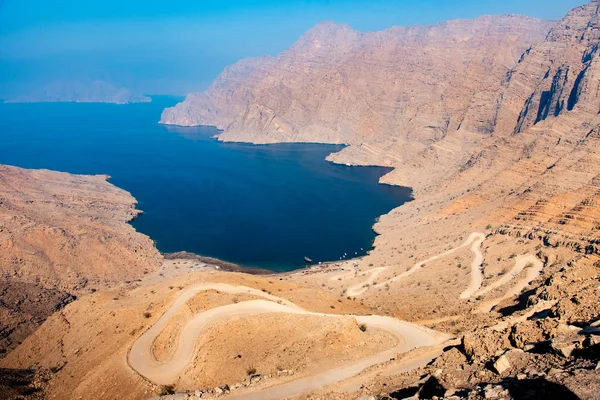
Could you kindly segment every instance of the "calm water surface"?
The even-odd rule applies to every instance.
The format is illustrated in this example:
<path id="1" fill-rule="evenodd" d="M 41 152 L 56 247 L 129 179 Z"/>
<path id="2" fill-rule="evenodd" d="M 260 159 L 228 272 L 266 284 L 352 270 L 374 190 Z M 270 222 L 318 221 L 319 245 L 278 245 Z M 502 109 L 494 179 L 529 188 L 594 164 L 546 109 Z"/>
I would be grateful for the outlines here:
<path id="1" fill-rule="evenodd" d="M 237 263 L 280 271 L 303 267 L 305 255 L 316 261 L 338 260 L 344 253 L 363 255 L 370 249 L 375 236 L 371 229 L 377 217 L 410 200 L 411 189 L 378 185 L 377 180 L 387 171 L 380 168 L 348 167 L 331 164 L 324 160 L 329 153 L 341 150 L 341 146 L 294 144 L 259 146 L 221 143 L 209 138 L 217 132 L 211 128 L 176 128 L 157 125 L 162 109 L 175 103 L 179 99 L 155 96 L 153 103 L 126 105 L 92 104 L 0 104 L 0 163 L 29 168 L 44 168 L 74 173 L 110 175 L 112 183 L 132 193 L 144 214 L 131 223 L 137 230 L 150 236 L 162 252 L 188 251 Z"/>

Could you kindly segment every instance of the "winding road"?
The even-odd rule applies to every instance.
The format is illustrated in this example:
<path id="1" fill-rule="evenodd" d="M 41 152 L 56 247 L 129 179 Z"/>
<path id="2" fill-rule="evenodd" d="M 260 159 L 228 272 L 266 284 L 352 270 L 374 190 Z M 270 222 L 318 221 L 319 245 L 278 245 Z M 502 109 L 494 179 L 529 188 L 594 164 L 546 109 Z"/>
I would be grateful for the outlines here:
<path id="1" fill-rule="evenodd" d="M 359 296 L 365 293 L 371 288 L 379 288 L 404 279 L 422 269 L 428 263 L 447 256 L 461 249 L 470 245 L 470 249 L 474 254 L 474 258 L 471 264 L 470 282 L 467 288 L 459 295 L 460 299 L 465 300 L 475 296 L 482 296 L 497 288 L 508 284 L 516 278 L 523 270 L 527 269 L 526 275 L 501 296 L 484 302 L 475 309 L 474 313 L 485 313 L 490 311 L 497 305 L 504 300 L 520 294 L 523 289 L 529 286 L 531 282 L 537 278 L 542 270 L 543 264 L 534 254 L 526 254 L 517 256 L 513 267 L 509 273 L 482 289 L 484 278 L 482 267 L 484 257 L 481 251 L 481 247 L 485 239 L 485 234 L 474 231 L 464 243 L 459 246 L 415 264 L 408 270 L 392 278 L 377 284 L 372 285 L 376 280 L 388 267 L 379 267 L 363 272 L 358 276 L 368 276 L 367 279 L 346 289 L 346 295 L 353 297 Z M 342 280 L 353 277 L 355 273 L 350 272 L 334 276 L 329 280 Z"/>
<path id="2" fill-rule="evenodd" d="M 471 249 L 475 254 L 475 258 L 472 263 L 471 268 L 471 282 L 468 289 L 460 297 L 478 289 L 483 281 L 483 277 L 481 271 L 481 265 L 483 261 L 483 256 L 480 250 L 481 245 L 485 239 L 485 234 L 476 232 L 471 234 L 467 240 L 459 246 L 443 253 L 429 258 L 415 264 L 408 270 L 397 276 L 372 286 L 374 288 L 384 287 L 385 285 L 402 280 L 412 275 L 423 268 L 426 264 L 447 256 L 465 247 L 471 245 Z M 353 297 L 362 295 L 369 289 L 369 285 L 374 282 L 377 277 L 385 270 L 390 267 L 381 267 L 372 269 L 373 272 L 367 280 L 355 285 L 349 287 L 346 292 L 347 295 Z"/>
<path id="3" fill-rule="evenodd" d="M 475 311 L 477 313 L 486 313 L 490 311 L 501 302 L 514 296 L 518 295 L 526 288 L 538 277 L 542 270 L 544 265 L 538 258 L 531 254 L 518 256 L 515 261 L 515 265 L 509 274 L 483 289 L 478 292 L 478 294 L 484 294 L 502 285 L 506 284 L 512 280 L 526 268 L 528 268 L 527 272 L 524 278 L 520 279 L 514 286 L 510 288 L 500 297 L 482 303 Z"/>
<path id="4" fill-rule="evenodd" d="M 307 311 L 284 299 L 273 296 L 252 288 L 225 284 L 211 283 L 194 286 L 181 293 L 165 313 L 146 331 L 134 342 L 128 355 L 128 364 L 142 376 L 156 384 L 167 385 L 175 383 L 201 348 L 197 348 L 198 339 L 211 323 L 237 316 L 270 313 L 279 313 L 311 315 L 333 318 L 348 317 L 349 315 L 326 314 Z M 369 367 L 388 361 L 396 355 L 420 347 L 437 345 L 451 338 L 450 336 L 413 324 L 389 317 L 372 315 L 374 316 L 353 316 L 359 324 L 364 324 L 368 327 L 385 330 L 395 336 L 397 343 L 393 348 L 339 367 L 285 383 L 249 393 L 229 396 L 236 399 L 257 400 L 277 399 L 296 395 L 330 385 L 354 376 Z M 171 357 L 164 361 L 157 360 L 152 350 L 154 341 L 177 312 L 192 298 L 197 294 L 208 289 L 235 294 L 250 294 L 264 298 L 266 300 L 253 300 L 217 307 L 195 315 L 182 329 Z"/>
<path id="5" fill-rule="evenodd" d="M 297 395 L 331 385 L 358 375 L 367 368 L 388 361 L 396 355 L 407 352 L 418 347 L 436 346 L 449 340 L 450 336 L 421 326 L 385 316 L 359 316 L 317 313 L 304 310 L 288 300 L 271 295 L 254 288 L 218 283 L 207 283 L 194 286 L 183 291 L 164 314 L 134 342 L 128 355 L 128 364 L 142 376 L 156 384 L 168 385 L 176 382 L 201 348 L 197 348 L 198 340 L 210 324 L 238 316 L 277 313 L 319 316 L 329 318 L 354 317 L 359 324 L 387 331 L 396 338 L 397 343 L 393 348 L 338 367 L 284 383 L 246 393 L 242 392 L 229 395 L 228 399 L 259 400 L 278 399 Z M 403 279 L 419 271 L 428 263 L 449 255 L 469 245 L 475 256 L 471 264 L 471 275 L 468 287 L 459 296 L 460 300 L 486 294 L 512 281 L 526 269 L 525 276 L 498 298 L 483 302 L 472 312 L 481 313 L 489 312 L 502 301 L 518 294 L 539 275 L 544 264 L 532 254 L 519 255 L 515 260 L 515 264 L 509 273 L 486 287 L 482 288 L 484 278 L 482 268 L 484 257 L 480 249 L 486 237 L 483 233 L 474 232 L 459 246 L 415 264 L 408 270 L 399 275 L 378 284 L 372 284 L 390 267 L 378 267 L 359 274 L 367 279 L 346 289 L 346 296 L 361 296 L 371 287 L 378 288 Z M 180 309 L 199 292 L 213 290 L 233 294 L 248 294 L 263 298 L 218 307 L 199 313 L 192 317 L 181 330 L 174 349 L 169 359 L 160 361 L 156 359 L 152 350 L 154 341 Z M 357 275 L 352 269 L 340 275 L 333 276 L 329 280 L 343 280 Z"/>

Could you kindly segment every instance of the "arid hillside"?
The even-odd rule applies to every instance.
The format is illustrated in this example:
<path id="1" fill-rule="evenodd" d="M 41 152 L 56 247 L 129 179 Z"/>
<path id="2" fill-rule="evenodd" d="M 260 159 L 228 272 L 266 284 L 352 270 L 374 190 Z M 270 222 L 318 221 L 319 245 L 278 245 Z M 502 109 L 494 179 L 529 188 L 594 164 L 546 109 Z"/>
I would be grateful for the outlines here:
<path id="1" fill-rule="evenodd" d="M 136 232 L 128 223 L 139 211 L 135 209 L 136 201 L 130 194 L 109 184 L 106 176 L 79 176 L 43 170 L 35 171 L 0 165 L 0 314 L 0 350 L 5 351 L 14 347 L 32 332 L 49 315 L 58 310 L 77 296 L 103 287 L 141 278 L 145 272 L 153 271 L 159 264 L 161 257 L 149 238 Z"/>

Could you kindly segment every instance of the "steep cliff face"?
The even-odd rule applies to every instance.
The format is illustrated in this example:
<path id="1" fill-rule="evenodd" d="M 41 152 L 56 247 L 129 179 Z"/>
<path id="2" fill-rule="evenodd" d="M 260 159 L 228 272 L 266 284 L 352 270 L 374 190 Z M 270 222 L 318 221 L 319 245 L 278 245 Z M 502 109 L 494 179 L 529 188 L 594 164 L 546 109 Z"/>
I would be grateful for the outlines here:
<path id="1" fill-rule="evenodd" d="M 575 109 L 595 113 L 600 110 L 600 101 L 598 83 L 600 76 L 600 61 L 598 55 L 598 48 L 600 41 L 600 1 L 594 1 L 573 10 L 552 29 L 544 42 L 532 46 L 513 69 L 509 72 L 498 118 L 497 133 L 519 133 L 541 121 Z"/>
<path id="2" fill-rule="evenodd" d="M 275 57 L 246 60 L 226 69 L 205 93 L 189 95 L 185 102 L 163 112 L 161 123 L 183 125 L 214 125 L 225 130 L 220 140 L 262 143 L 285 142 L 306 142 L 370 144 L 378 154 L 387 152 L 403 158 L 405 142 L 426 144 L 443 139 L 451 132 L 462 131 L 489 133 L 493 131 L 497 105 L 502 79 L 532 42 L 543 40 L 551 26 L 548 22 L 517 16 L 487 16 L 478 19 L 453 21 L 433 26 L 395 27 L 381 32 L 361 33 L 343 25 L 323 23 L 308 32 L 291 48 Z M 413 152 L 422 148 L 413 144 Z"/>

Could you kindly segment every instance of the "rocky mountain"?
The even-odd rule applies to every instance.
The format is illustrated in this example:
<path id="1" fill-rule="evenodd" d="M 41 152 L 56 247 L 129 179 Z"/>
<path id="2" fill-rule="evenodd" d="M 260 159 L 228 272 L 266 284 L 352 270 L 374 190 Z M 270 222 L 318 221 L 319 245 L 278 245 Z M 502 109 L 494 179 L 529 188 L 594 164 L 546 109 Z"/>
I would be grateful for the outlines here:
<path id="1" fill-rule="evenodd" d="M 214 125 L 224 130 L 219 140 L 261 143 L 294 142 L 346 143 L 362 147 L 372 155 L 364 160 L 353 160 L 370 164 L 392 164 L 415 153 L 457 131 L 488 134 L 494 131 L 497 100 L 502 90 L 502 80 L 532 43 L 543 40 L 551 26 L 549 22 L 518 16 L 487 16 L 476 19 L 452 21 L 433 26 L 396 27 L 379 32 L 360 33 L 347 26 L 333 23 L 323 23 L 310 30 L 288 50 L 274 57 L 244 60 L 226 69 L 206 92 L 189 95 L 183 103 L 164 111 L 161 122 L 166 124 L 189 125 Z"/>
<path id="2" fill-rule="evenodd" d="M 547 118 L 559 116 L 575 109 L 597 114 L 600 109 L 600 97 L 597 83 L 600 78 L 600 62 L 598 54 L 600 19 L 599 11 L 600 3 L 595 0 L 583 6 L 575 9 L 553 27 L 545 41 L 533 45 L 523 56 L 507 76 L 506 89 L 501 98 L 502 105 L 498 115 L 498 125 L 494 131 L 501 133 L 518 133 Z"/>
<path id="3" fill-rule="evenodd" d="M 93 81 L 89 82 L 53 82 L 48 84 L 38 91 L 34 91 L 28 94 L 7 100 L 8 103 L 18 103 L 57 102 L 98 103 L 107 103 L 122 104 L 146 102 L 150 102 L 152 98 L 139 94 L 135 93 L 128 89 L 116 86 L 108 82 L 100 81 Z"/>

